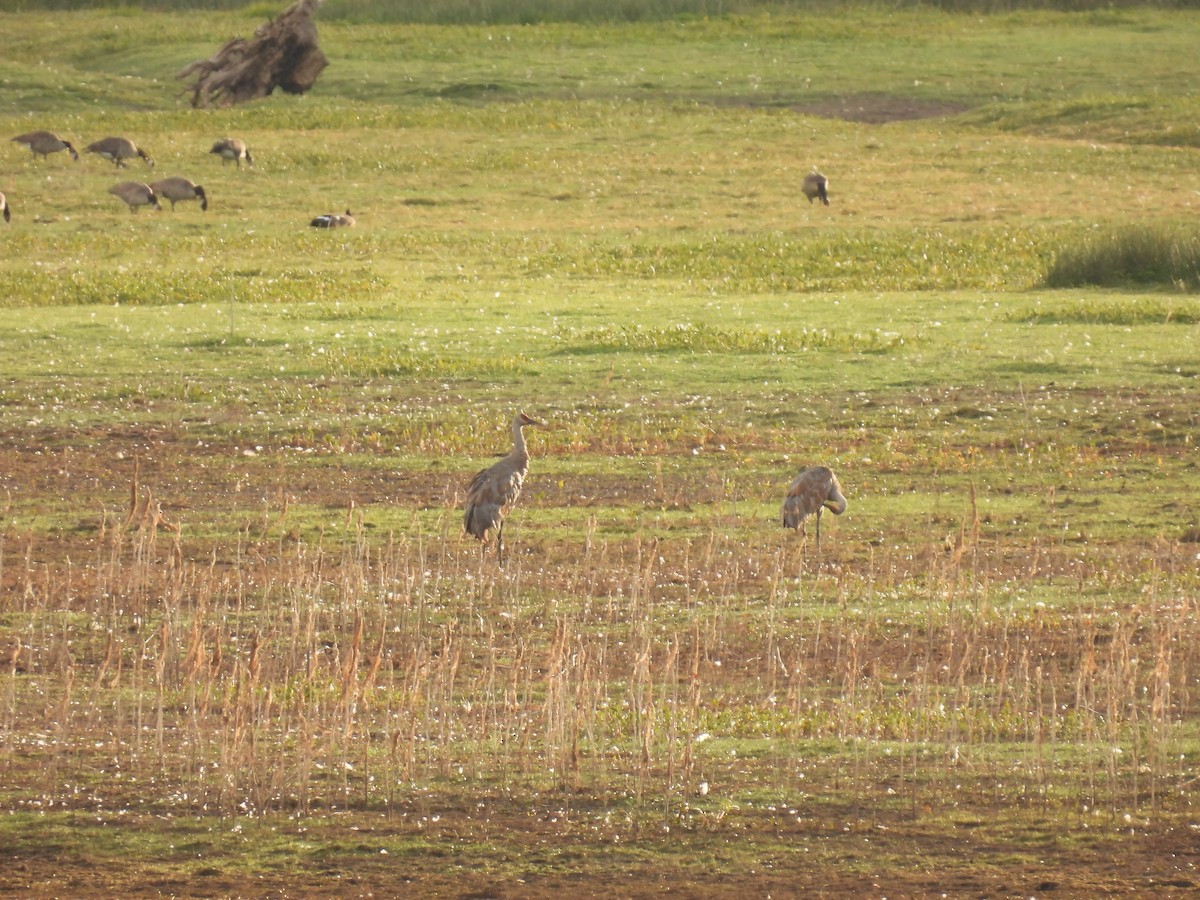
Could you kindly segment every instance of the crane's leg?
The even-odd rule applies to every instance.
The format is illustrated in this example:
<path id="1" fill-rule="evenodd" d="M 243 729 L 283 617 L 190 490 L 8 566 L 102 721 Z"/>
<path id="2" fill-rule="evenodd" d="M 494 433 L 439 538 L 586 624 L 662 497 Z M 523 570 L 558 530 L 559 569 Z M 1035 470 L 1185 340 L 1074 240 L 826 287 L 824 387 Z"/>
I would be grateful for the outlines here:
<path id="1" fill-rule="evenodd" d="M 818 507 L 816 514 L 816 548 L 819 553 L 820 550 L 820 526 L 822 507 Z"/>
<path id="2" fill-rule="evenodd" d="M 499 567 L 503 568 L 504 562 L 503 522 L 503 521 L 503 519 L 499 526 L 497 537 L 497 541 L 498 563 Z"/>

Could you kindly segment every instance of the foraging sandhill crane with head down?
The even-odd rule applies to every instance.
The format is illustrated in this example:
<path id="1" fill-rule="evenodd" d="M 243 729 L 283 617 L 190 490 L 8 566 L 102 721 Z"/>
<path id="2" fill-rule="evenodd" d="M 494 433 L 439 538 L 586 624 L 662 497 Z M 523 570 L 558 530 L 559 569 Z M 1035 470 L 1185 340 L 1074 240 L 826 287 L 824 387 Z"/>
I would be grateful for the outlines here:
<path id="1" fill-rule="evenodd" d="M 202 211 L 206 211 L 208 207 L 208 201 L 204 188 L 185 178 L 179 177 L 171 177 L 150 183 L 150 187 L 158 197 L 170 200 L 173 211 L 177 201 L 199 200 Z"/>
<path id="2" fill-rule="evenodd" d="M 822 173 L 815 171 L 806 175 L 802 183 L 802 191 L 811 204 L 814 199 L 819 198 L 824 205 L 830 205 L 827 192 L 828 180 Z"/>
<path id="3" fill-rule="evenodd" d="M 124 160 L 139 157 L 152 167 L 155 161 L 132 141 L 123 137 L 108 137 L 92 143 L 85 148 L 87 152 L 94 153 L 112 162 L 118 168 L 126 166 Z"/>
<path id="4" fill-rule="evenodd" d="M 50 154 L 64 149 L 68 150 L 73 160 L 78 161 L 79 155 L 70 142 L 61 139 L 54 133 L 43 130 L 39 130 L 23 134 L 13 138 L 12 141 L 28 148 L 34 156 L 41 155 L 46 158 Z"/>
<path id="5" fill-rule="evenodd" d="M 512 423 L 513 449 L 508 455 L 493 465 L 478 472 L 471 481 L 467 490 L 464 518 L 464 530 L 486 544 L 490 529 L 497 529 L 498 561 L 503 564 L 503 527 L 505 518 L 517 500 L 528 468 L 529 456 L 523 433 L 523 427 L 545 425 L 522 412 L 515 417 Z"/>
<path id="6" fill-rule="evenodd" d="M 351 227 L 355 225 L 355 219 L 350 210 L 348 208 L 344 214 L 327 214 L 319 216 L 311 220 L 310 226 L 320 228 L 328 228 Z"/>
<path id="7" fill-rule="evenodd" d="M 816 532 L 817 548 L 820 548 L 820 520 L 823 509 L 827 508 L 836 515 L 844 513 L 848 505 L 837 478 L 830 468 L 822 466 L 804 468 L 791 484 L 782 506 L 781 515 L 783 527 L 804 532 L 804 520 L 815 512 L 817 519 Z"/>
<path id="8" fill-rule="evenodd" d="M 139 206 L 148 205 L 161 210 L 158 199 L 153 189 L 145 183 L 133 181 L 127 181 L 116 184 L 109 188 L 108 192 L 118 197 L 128 205 L 131 212 L 136 213 Z"/>
<path id="9" fill-rule="evenodd" d="M 6 197 L 3 193 L 0 193 L 0 210 L 6 223 L 11 221 L 11 210 Z"/>
<path id="10" fill-rule="evenodd" d="M 236 161 L 238 168 L 241 166 L 241 162 L 244 158 L 249 166 L 253 167 L 253 159 L 245 143 L 239 139 L 226 138 L 214 143 L 209 152 L 221 156 L 223 166 L 229 161 Z"/>

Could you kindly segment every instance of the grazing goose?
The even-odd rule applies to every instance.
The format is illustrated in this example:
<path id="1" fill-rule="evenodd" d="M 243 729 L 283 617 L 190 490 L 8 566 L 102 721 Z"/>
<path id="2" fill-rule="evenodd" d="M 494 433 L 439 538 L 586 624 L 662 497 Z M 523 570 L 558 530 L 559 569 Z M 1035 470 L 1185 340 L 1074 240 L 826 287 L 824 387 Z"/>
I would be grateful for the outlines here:
<path id="1" fill-rule="evenodd" d="M 28 148 L 35 156 L 39 154 L 46 158 L 50 154 L 64 149 L 68 150 L 72 158 L 77 161 L 80 156 L 70 142 L 61 139 L 53 133 L 45 130 L 31 132 L 14 137 L 12 141 Z"/>
<path id="2" fill-rule="evenodd" d="M 185 178 L 179 177 L 171 177 L 152 182 L 149 186 L 158 197 L 170 200 L 173 211 L 177 202 L 182 201 L 199 199 L 202 211 L 206 211 L 208 207 L 207 197 L 204 188 Z"/>
<path id="3" fill-rule="evenodd" d="M 4 194 L 0 192 L 0 210 L 2 210 L 3 217 L 6 222 L 11 222 L 11 210 L 7 200 Z"/>
<path id="4" fill-rule="evenodd" d="M 243 140 L 226 138 L 214 143 L 209 153 L 218 154 L 222 159 L 223 165 L 229 161 L 235 161 L 240 169 L 242 159 L 246 159 L 248 166 L 253 166 L 252 156 Z"/>
<path id="5" fill-rule="evenodd" d="M 823 204 L 829 206 L 829 201 L 827 192 L 828 182 L 828 178 L 819 172 L 815 171 L 805 176 L 802 185 L 802 191 L 809 200 L 810 204 L 814 199 L 819 197 Z"/>
<path id="6" fill-rule="evenodd" d="M 355 219 L 350 210 L 348 208 L 344 214 L 327 214 L 316 217 L 310 223 L 311 227 L 324 228 L 350 227 L 355 225 Z"/>
<path id="7" fill-rule="evenodd" d="M 117 196 L 127 204 L 132 212 L 136 213 L 139 206 L 150 205 L 157 209 L 161 209 L 158 199 L 153 189 L 145 183 L 133 181 L 127 181 L 116 184 L 109 188 L 108 192 Z"/>
<path id="8" fill-rule="evenodd" d="M 129 139 L 121 137 L 109 137 L 92 143 L 86 147 L 86 151 L 94 153 L 114 163 L 115 167 L 125 167 L 124 160 L 139 157 L 146 161 L 149 166 L 154 166 L 154 161 L 148 155 Z"/>

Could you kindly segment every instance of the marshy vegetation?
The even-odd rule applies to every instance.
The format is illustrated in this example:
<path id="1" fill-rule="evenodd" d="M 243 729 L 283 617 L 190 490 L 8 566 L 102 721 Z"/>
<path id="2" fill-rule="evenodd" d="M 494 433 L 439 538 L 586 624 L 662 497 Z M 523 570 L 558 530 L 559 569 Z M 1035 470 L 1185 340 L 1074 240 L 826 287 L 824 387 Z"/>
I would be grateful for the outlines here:
<path id="1" fill-rule="evenodd" d="M 0 147 L 14 221 L 0 229 L 5 371 L 0 396 L 0 819 L 9 858 L 0 885 L 23 894 L 200 890 L 209 894 L 447 892 L 561 893 L 585 879 L 597 895 L 651 890 L 931 894 L 1182 890 L 1194 885 L 1198 626 L 1195 261 L 1187 262 L 1200 182 L 1178 111 L 1196 77 L 1194 13 L 1119 8 L 1079 14 L 1027 9 L 994 17 L 831 4 L 815 31 L 785 4 L 710 9 L 627 4 L 629 25 L 389 25 L 380 5 L 328 2 L 319 25 L 332 65 L 311 95 L 198 113 L 177 100 L 173 72 L 275 7 L 170 12 L 4 13 L 3 134 L 50 127 L 77 142 L 124 132 L 154 151 L 160 173 L 203 182 L 211 205 L 132 217 L 105 198 L 113 167 Z M 530 438 L 533 459 L 503 569 L 461 534 L 461 498 L 469 476 L 507 446 L 506 424 L 520 407 L 550 423 Z M 851 502 L 845 517 L 826 521 L 820 551 L 778 528 L 779 502 L 797 469 L 833 465 Z M 225 167 L 207 151 L 222 136 L 245 136 L 256 167 Z M 830 207 L 809 206 L 798 182 L 816 164 L 830 176 Z M 317 234 L 312 214 L 350 207 L 358 227 Z"/>
<path id="2" fill-rule="evenodd" d="M 1052 288 L 1095 286 L 1101 287 L 1172 286 L 1181 291 L 1193 293 L 1200 291 L 1200 229 L 1184 227 L 1163 227 L 1150 222 L 1136 225 L 1127 225 L 1090 235 L 1079 244 L 1061 249 L 1055 257 L 1046 274 L 1045 284 Z"/>

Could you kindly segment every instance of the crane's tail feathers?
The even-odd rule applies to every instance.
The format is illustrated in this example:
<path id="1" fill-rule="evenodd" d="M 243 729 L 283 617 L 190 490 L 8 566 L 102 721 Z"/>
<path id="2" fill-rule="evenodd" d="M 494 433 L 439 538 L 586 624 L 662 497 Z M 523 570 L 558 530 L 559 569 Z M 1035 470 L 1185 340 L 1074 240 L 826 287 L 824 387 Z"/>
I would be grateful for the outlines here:
<path id="1" fill-rule="evenodd" d="M 485 540 L 486 535 L 488 528 L 488 524 L 475 515 L 475 509 L 469 506 L 464 515 L 464 531 L 479 540 Z"/>

